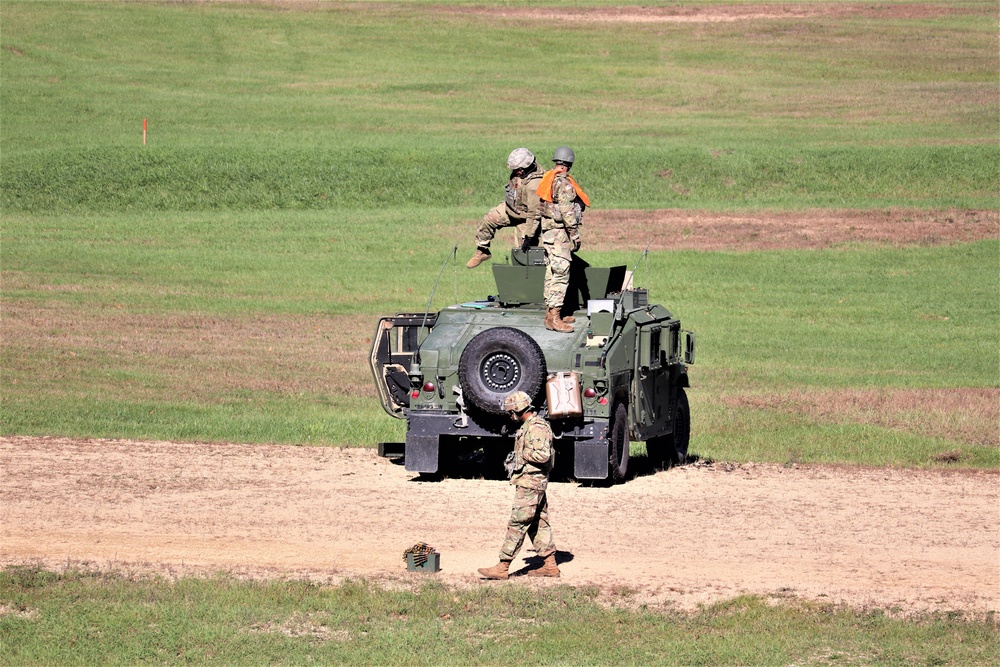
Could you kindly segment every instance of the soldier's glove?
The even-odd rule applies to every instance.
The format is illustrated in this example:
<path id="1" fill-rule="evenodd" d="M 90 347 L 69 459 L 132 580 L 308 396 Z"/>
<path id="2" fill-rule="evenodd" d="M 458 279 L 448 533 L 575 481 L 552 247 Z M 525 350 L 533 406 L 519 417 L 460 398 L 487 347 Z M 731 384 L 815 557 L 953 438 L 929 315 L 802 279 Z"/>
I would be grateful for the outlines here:
<path id="1" fill-rule="evenodd" d="M 573 234 L 570 239 L 573 245 L 573 251 L 578 251 L 580 248 L 582 243 L 581 238 L 578 234 Z"/>
<path id="2" fill-rule="evenodd" d="M 508 479 L 511 479 L 517 469 L 515 452 L 511 450 L 506 457 L 504 462 L 504 466 L 506 473 Z"/>

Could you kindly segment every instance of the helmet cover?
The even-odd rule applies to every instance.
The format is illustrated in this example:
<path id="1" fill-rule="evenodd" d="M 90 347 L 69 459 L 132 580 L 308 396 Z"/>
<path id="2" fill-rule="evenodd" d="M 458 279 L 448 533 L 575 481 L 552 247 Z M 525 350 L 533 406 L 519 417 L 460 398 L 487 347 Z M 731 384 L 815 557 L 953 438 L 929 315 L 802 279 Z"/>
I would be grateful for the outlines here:
<path id="1" fill-rule="evenodd" d="M 502 409 L 506 412 L 522 413 L 531 407 L 530 397 L 523 391 L 515 391 L 504 398 L 501 404 Z"/>
<path id="2" fill-rule="evenodd" d="M 507 161 L 507 165 L 510 170 L 522 169 L 531 165 L 535 160 L 534 154 L 526 148 L 522 147 L 516 149 L 510 153 Z"/>

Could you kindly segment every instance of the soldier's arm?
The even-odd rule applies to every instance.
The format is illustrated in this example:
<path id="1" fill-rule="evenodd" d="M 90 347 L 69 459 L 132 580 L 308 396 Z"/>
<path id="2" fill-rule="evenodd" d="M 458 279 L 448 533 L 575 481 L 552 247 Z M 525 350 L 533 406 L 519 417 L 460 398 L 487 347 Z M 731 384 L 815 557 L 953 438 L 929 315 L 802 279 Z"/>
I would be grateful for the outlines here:
<path id="1" fill-rule="evenodd" d="M 576 193 L 574 188 L 568 179 L 562 178 L 557 180 L 553 188 L 554 203 L 558 207 L 566 228 L 571 236 L 575 233 L 579 225 L 574 204 Z"/>
<path id="2" fill-rule="evenodd" d="M 528 189 L 525 198 L 525 202 L 527 210 L 525 221 L 525 237 L 532 238 L 537 236 L 540 230 L 541 210 L 541 200 L 534 187 Z"/>
<path id="3" fill-rule="evenodd" d="M 581 220 L 578 214 L 579 210 L 575 204 L 577 195 L 575 189 L 568 179 L 557 179 L 557 185 L 553 191 L 555 202 L 559 209 L 568 236 L 574 251 L 578 251 L 582 244 L 579 230 Z"/>
<path id="4" fill-rule="evenodd" d="M 542 425 L 535 425 L 529 430 L 523 454 L 523 457 L 526 461 L 537 464 L 542 464 L 547 462 L 551 456 L 551 433 L 548 428 Z"/>

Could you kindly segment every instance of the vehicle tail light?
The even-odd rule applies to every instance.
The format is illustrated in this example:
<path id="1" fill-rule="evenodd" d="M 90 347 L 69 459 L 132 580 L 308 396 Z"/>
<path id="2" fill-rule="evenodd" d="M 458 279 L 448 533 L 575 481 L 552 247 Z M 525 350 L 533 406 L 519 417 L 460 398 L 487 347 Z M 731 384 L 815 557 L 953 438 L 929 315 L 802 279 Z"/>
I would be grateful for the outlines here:
<path id="1" fill-rule="evenodd" d="M 586 398 L 593 398 L 596 396 L 596 392 L 594 388 L 588 388 L 584 390 L 583 395 Z"/>
<path id="2" fill-rule="evenodd" d="M 599 400 L 598 402 L 602 405 L 606 405 L 608 404 L 608 400 L 607 397 L 602 396 Z"/>
<path id="3" fill-rule="evenodd" d="M 429 381 L 424 383 L 423 387 L 423 391 L 428 392 L 432 392 L 436 389 L 435 385 L 431 382 L 430 383 Z"/>
<path id="4" fill-rule="evenodd" d="M 411 392 L 411 397 L 414 398 L 419 398 L 420 394 L 419 390 L 415 389 Z"/>

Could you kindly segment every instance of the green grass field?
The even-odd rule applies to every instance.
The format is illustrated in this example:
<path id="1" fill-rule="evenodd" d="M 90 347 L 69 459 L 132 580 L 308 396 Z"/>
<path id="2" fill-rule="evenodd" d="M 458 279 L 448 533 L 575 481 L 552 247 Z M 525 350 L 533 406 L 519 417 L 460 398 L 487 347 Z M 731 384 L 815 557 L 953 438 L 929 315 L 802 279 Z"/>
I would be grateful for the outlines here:
<path id="1" fill-rule="evenodd" d="M 496 199 L 504 155 L 522 143 L 542 153 L 571 142 L 580 157 L 575 168 L 601 207 L 996 207 L 998 176 L 995 20 L 988 3 L 940 3 L 947 10 L 923 20 L 827 17 L 811 19 L 704 23 L 566 23 L 558 31 L 521 19 L 446 12 L 424 3 L 386 4 L 365 12 L 332 3 L 296 10 L 243 4 L 12 2 L 5 6 L 3 38 L 4 108 L 2 199 L 3 209 L 34 212 L 319 209 L 486 205 Z M 142 119 L 148 118 L 150 143 L 141 146 Z M 669 168 L 677 175 L 670 185 L 657 175 Z"/>
<path id="2" fill-rule="evenodd" d="M 524 144 L 545 158 L 560 144 L 577 150 L 576 173 L 599 209 L 768 212 L 831 209 L 997 210 L 1000 206 L 1000 96 L 995 3 L 785 3 L 812 16 L 708 22 L 541 21 L 523 13 L 504 16 L 476 3 L 7 2 L 0 7 L 0 331 L 0 433 L 365 446 L 402 437 L 403 427 L 378 408 L 365 360 L 377 316 L 426 307 L 435 278 L 457 243 L 458 259 L 447 266 L 432 306 L 483 297 L 494 289 L 488 271 L 465 272 L 476 220 L 501 198 L 506 154 Z M 693 454 L 719 460 L 998 468 L 997 390 L 1000 385 L 1000 247 L 996 228 L 978 241 L 905 247 L 873 244 L 750 252 L 678 250 L 653 252 L 645 278 L 653 295 L 698 333 L 698 360 L 692 371 Z M 531 603 L 523 591 L 397 594 L 355 584 L 325 589 L 295 584 L 157 583 L 11 572 L 0 575 L 0 664 L 409 662 L 429 646 L 428 663 L 506 662 L 514 658 L 503 642 L 524 630 L 506 607 Z M 535 599 L 527 654 L 539 662 L 703 664 L 990 664 L 997 654 L 996 626 L 938 617 L 895 621 L 879 614 L 739 600 L 692 615 L 606 610 L 586 592 L 560 589 Z M 595 243 L 582 252 L 591 264 L 636 264 L 638 252 Z M 256 630 L 285 624 L 349 632 L 344 642 Z M 62 614 L 41 624 L 11 610 L 58 609 Z M 513 1 L 503 6 L 520 12 L 540 5 Z"/>
<path id="3" fill-rule="evenodd" d="M 600 208 L 760 211 L 835 208 L 998 209 L 1000 172 L 994 21 L 982 3 L 920 4 L 930 11 L 891 19 L 832 11 L 809 18 L 689 23 L 567 22 L 557 31 L 515 17 L 476 14 L 471 5 L 377 4 L 367 10 L 336 4 L 10 2 L 4 6 L 2 171 L 4 336 L 1 429 L 12 433 L 361 445 L 401 438 L 401 426 L 376 408 L 363 356 L 377 315 L 425 307 L 434 279 L 454 244 L 468 252 L 475 221 L 499 197 L 504 158 L 513 145 L 528 144 L 541 154 L 571 142 L 580 157 L 574 169 Z M 700 336 L 699 362 L 693 372 L 694 453 L 718 459 L 927 465 L 956 450 L 961 465 L 998 466 L 995 391 L 998 384 L 998 250 L 995 230 L 980 242 L 912 248 L 868 246 L 762 252 L 660 252 L 651 259 L 650 290 Z M 817 415 L 807 409 L 774 409 L 775 395 L 798 391 L 807 405 L 834 391 L 843 399 L 883 391 L 881 415 Z M 486 295 L 494 289 L 486 272 L 458 276 L 457 265 L 446 273 L 433 307 Z M 961 425 L 932 393 L 946 389 L 975 393 Z M 600 246 L 584 253 L 591 263 L 635 263 L 638 254 Z M 149 144 L 141 144 L 143 118 L 150 119 Z"/>
<path id="4" fill-rule="evenodd" d="M 944 614 L 903 621 L 880 610 L 860 611 L 828 605 L 794 603 L 744 596 L 691 613 L 629 608 L 630 590 L 619 590 L 609 599 L 594 588 L 557 587 L 537 594 L 520 585 L 455 591 L 433 583 L 408 591 L 390 591 L 356 580 L 333 587 L 306 583 L 252 583 L 220 577 L 213 580 L 135 580 L 99 573 L 75 572 L 60 576 L 27 568 L 0 572 L 0 597 L 17 612 L 0 617 L 0 637 L 15 637 L 0 663 L 24 665 L 167 664 L 405 664 L 410 665 L 535 664 L 779 665 L 796 664 L 849 665 L 990 665 L 1000 649 L 995 624 L 990 620 L 971 621 Z"/>
<path id="5" fill-rule="evenodd" d="M 56 224 L 37 215 L 7 215 L 4 252 L 8 331 L 3 349 L 5 433 L 362 445 L 403 438 L 402 423 L 387 417 L 377 405 L 365 359 L 377 315 L 424 308 L 436 276 L 451 249 L 445 243 L 467 232 L 475 209 L 397 210 L 374 212 L 61 215 Z M 699 359 L 693 370 L 694 454 L 716 459 L 930 465 L 943 452 L 962 450 L 961 465 L 996 466 L 1000 461 L 990 394 L 964 406 L 968 429 L 952 423 L 948 405 L 936 406 L 934 391 L 995 389 L 998 308 L 997 243 L 991 241 L 923 248 L 874 247 L 747 253 L 667 252 L 650 259 L 649 287 L 699 335 Z M 846 399 L 872 389 L 888 393 L 882 415 L 865 421 L 849 413 L 845 419 L 732 406 L 751 395 L 838 392 Z M 485 296 L 494 290 L 490 274 L 448 265 L 435 297 L 435 307 Z M 627 252 L 599 251 L 583 254 L 594 264 L 636 263 Z M 924 393 L 924 406 L 896 406 L 892 396 Z"/>

